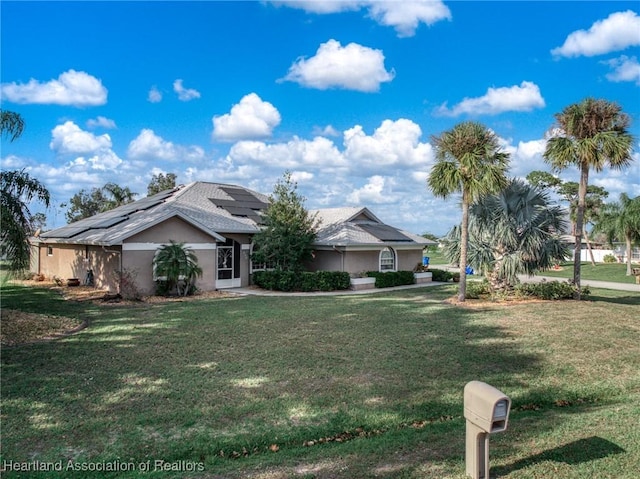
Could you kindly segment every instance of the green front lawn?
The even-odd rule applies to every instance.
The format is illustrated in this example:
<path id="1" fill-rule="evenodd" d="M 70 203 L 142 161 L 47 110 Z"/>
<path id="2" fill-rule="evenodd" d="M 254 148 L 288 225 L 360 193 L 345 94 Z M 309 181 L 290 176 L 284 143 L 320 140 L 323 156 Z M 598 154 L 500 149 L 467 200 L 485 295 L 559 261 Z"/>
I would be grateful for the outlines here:
<path id="1" fill-rule="evenodd" d="M 626 276 L 626 264 L 610 263 L 596 263 L 596 267 L 589 262 L 581 262 L 581 279 L 635 284 L 635 276 Z M 561 270 L 551 270 L 540 273 L 541 276 L 546 276 L 562 278 L 573 278 L 573 262 L 568 262 L 560 265 Z M 640 267 L 638 264 L 633 264 L 632 267 Z"/>
<path id="2" fill-rule="evenodd" d="M 76 335 L 46 343 L 2 348 L 2 477 L 102 477 L 311 478 L 464 478 L 464 420 L 462 414 L 462 390 L 469 380 L 483 380 L 501 389 L 514 400 L 508 431 L 491 437 L 491 470 L 502 478 L 635 478 L 640 467 L 640 323 L 637 314 L 640 296 L 618 291 L 594 290 L 591 301 L 543 302 L 457 306 L 444 301 L 455 293 L 452 285 L 364 295 L 301 297 L 239 297 L 153 304 L 117 305 L 65 302 L 54 291 L 5 285 L 2 291 L 2 308 L 89 319 L 89 327 Z M 62 464 L 64 472 L 8 473 L 7 464 L 31 464 Z M 71 471 L 72 467 L 88 469 L 118 467 L 125 472 Z M 162 462 L 174 472 L 144 472 L 160 467 Z"/>

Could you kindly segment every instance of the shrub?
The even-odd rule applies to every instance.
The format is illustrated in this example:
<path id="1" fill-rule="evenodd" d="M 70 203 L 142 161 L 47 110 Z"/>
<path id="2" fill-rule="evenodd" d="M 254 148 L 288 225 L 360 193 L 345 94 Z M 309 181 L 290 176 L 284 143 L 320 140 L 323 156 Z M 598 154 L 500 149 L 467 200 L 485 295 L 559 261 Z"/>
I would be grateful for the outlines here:
<path id="1" fill-rule="evenodd" d="M 547 300 L 573 299 L 577 294 L 577 289 L 575 285 L 569 282 L 564 282 L 554 281 L 548 282 L 544 281 L 539 283 L 522 283 L 516 286 L 515 291 L 517 296 L 524 297 L 532 297 Z M 582 296 L 586 296 L 590 294 L 588 287 L 582 287 Z"/>
<path id="2" fill-rule="evenodd" d="M 491 288 L 488 280 L 484 279 L 483 281 L 469 281 L 466 286 L 466 293 L 465 297 L 468 299 L 479 299 L 487 296 L 491 296 Z"/>
<path id="3" fill-rule="evenodd" d="M 432 273 L 432 281 L 442 282 L 446 282 L 453 278 L 453 274 L 448 271 L 439 269 L 429 269 Z"/>
<path id="4" fill-rule="evenodd" d="M 603 257 L 603 262 L 606 263 L 617 263 L 617 259 L 615 255 L 611 254 L 608 254 Z"/>
<path id="5" fill-rule="evenodd" d="M 376 278 L 375 287 L 378 288 L 384 288 L 405 285 L 414 284 L 415 281 L 413 271 L 380 272 L 374 271 L 367 272 L 367 276 Z"/>
<path id="6" fill-rule="evenodd" d="M 253 283 L 258 286 L 264 289 L 284 291 L 303 291 L 307 292 L 318 291 L 344 290 L 349 288 L 350 284 L 350 278 L 348 273 L 344 272 L 325 271 L 309 272 L 300 272 L 276 270 L 270 270 L 266 271 L 258 271 L 253 273 Z"/>
<path id="7" fill-rule="evenodd" d="M 116 279 L 119 285 L 119 293 L 122 298 L 126 300 L 140 300 L 142 296 L 136 282 L 137 274 L 137 270 L 132 270 L 125 268 L 121 271 L 115 271 Z M 157 290 L 157 283 L 156 288 Z"/>

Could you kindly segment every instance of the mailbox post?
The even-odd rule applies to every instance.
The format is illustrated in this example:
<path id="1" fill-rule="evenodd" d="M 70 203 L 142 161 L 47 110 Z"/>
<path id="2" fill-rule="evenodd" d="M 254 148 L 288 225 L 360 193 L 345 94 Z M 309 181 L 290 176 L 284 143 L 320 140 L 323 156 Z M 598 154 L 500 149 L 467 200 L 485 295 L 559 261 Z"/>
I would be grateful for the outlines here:
<path id="1" fill-rule="evenodd" d="M 466 420 L 466 451 L 465 456 L 466 474 L 473 479 L 489 479 L 489 435 L 493 433 L 502 432 L 506 430 L 511 403 L 510 399 L 495 387 L 480 381 L 471 381 L 464 386 L 464 416 Z"/>

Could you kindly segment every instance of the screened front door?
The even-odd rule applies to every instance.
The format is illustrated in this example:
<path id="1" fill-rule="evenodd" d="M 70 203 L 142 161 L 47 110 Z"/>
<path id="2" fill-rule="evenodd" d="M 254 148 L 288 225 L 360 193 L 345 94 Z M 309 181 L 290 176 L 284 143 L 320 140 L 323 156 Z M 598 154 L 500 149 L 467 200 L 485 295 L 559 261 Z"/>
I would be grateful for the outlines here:
<path id="1" fill-rule="evenodd" d="M 240 244 L 232 239 L 228 239 L 224 244 L 218 244 L 217 249 L 217 274 L 216 287 L 219 288 L 241 287 L 240 268 Z"/>

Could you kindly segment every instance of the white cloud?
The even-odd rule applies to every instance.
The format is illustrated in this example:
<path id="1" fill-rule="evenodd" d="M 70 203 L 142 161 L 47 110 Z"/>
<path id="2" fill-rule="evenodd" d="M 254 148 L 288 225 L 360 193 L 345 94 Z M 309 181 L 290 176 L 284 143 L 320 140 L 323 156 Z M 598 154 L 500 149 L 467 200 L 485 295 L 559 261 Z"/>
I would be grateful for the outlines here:
<path id="1" fill-rule="evenodd" d="M 630 57 L 624 56 L 604 62 L 606 64 L 614 71 L 606 75 L 607 79 L 613 82 L 634 82 L 638 85 L 640 85 L 640 64 L 636 57 Z"/>
<path id="2" fill-rule="evenodd" d="M 395 121 L 389 120 L 384 120 L 371 136 L 366 135 L 362 127 L 358 125 L 344 132 L 344 144 L 345 148 L 344 155 L 351 165 L 354 172 L 362 174 L 375 170 L 382 170 L 401 166 L 420 167 L 425 168 L 433 159 L 433 153 L 431 145 L 427 143 L 420 143 L 421 131 L 420 126 L 408 119 L 400 119 Z"/>
<path id="3" fill-rule="evenodd" d="M 341 133 L 335 128 L 331 125 L 328 125 L 324 127 L 314 127 L 313 132 L 314 135 L 321 136 L 338 137 Z"/>
<path id="4" fill-rule="evenodd" d="M 143 129 L 137 137 L 131 141 L 128 147 L 127 154 L 129 158 L 134 160 L 167 161 L 172 161 L 193 162 L 203 160 L 205 156 L 205 152 L 201 147 L 197 146 L 184 147 L 165 140 L 150 129 Z"/>
<path id="5" fill-rule="evenodd" d="M 179 100 L 184 101 L 188 101 L 201 97 L 200 92 L 194 89 L 188 88 L 190 89 L 184 88 L 182 79 L 176 79 L 173 84 L 174 92 L 177 93 Z"/>
<path id="6" fill-rule="evenodd" d="M 46 104 L 69 105 L 78 107 L 104 105 L 107 101 L 107 90 L 102 84 L 100 80 L 82 71 L 70 70 L 59 75 L 58 79 L 42 83 L 34 79 L 25 84 L 19 84 L 15 82 L 1 84 L 2 97 L 11 102 L 22 104 Z"/>
<path id="7" fill-rule="evenodd" d="M 49 147 L 59 155 L 79 155 L 68 163 L 68 168 L 78 168 L 86 173 L 91 170 L 106 171 L 112 171 L 123 166 L 123 161 L 112 149 L 111 137 L 107 134 L 97 136 L 92 133 L 83 130 L 70 120 L 63 124 L 56 126 L 52 131 L 52 138 Z M 82 184 L 86 184 L 83 180 Z"/>
<path id="8" fill-rule="evenodd" d="M 364 8 L 368 10 L 368 16 L 381 25 L 394 27 L 399 37 L 413 36 L 420 23 L 431 25 L 438 21 L 452 18 L 448 8 L 439 0 L 426 0 L 368 1 L 346 0 L 333 1 L 295 0 L 271 2 L 277 5 L 283 5 L 303 10 L 310 13 L 319 14 L 330 14 L 348 11 L 357 11 Z"/>
<path id="9" fill-rule="evenodd" d="M 640 17 L 633 11 L 611 13 L 606 19 L 595 22 L 589 30 L 578 30 L 569 35 L 562 46 L 551 50 L 552 55 L 565 57 L 592 56 L 623 50 L 631 46 L 640 45 Z"/>
<path id="10" fill-rule="evenodd" d="M 306 0 L 302 1 L 298 0 L 285 0 L 281 1 L 273 1 L 272 3 L 277 6 L 287 6 L 293 8 L 300 9 L 310 13 L 321 14 L 325 14 L 338 13 L 346 11 L 355 11 L 359 10 L 369 2 L 365 2 L 356 0 Z"/>
<path id="11" fill-rule="evenodd" d="M 485 114 L 494 115 L 510 111 L 530 111 L 536 108 L 541 108 L 545 106 L 545 102 L 540 92 L 539 88 L 535 83 L 524 81 L 519 85 L 515 85 L 510 87 L 489 88 L 484 96 L 476 98 L 466 98 L 455 106 L 449 109 L 445 103 L 436 110 L 436 113 L 445 116 L 458 116 L 462 114 L 469 114 L 474 115 Z"/>
<path id="12" fill-rule="evenodd" d="M 398 200 L 391 193 L 391 189 L 387 184 L 389 179 L 379 175 L 374 175 L 368 179 L 368 183 L 362 187 L 353 191 L 346 199 L 348 203 L 358 205 L 389 203 Z"/>
<path id="13" fill-rule="evenodd" d="M 391 81 L 395 75 L 394 71 L 386 72 L 384 65 L 384 56 L 381 50 L 372 49 L 352 42 L 343 48 L 338 41 L 332 39 L 320 45 L 315 56 L 308 59 L 300 58 L 291 66 L 288 73 L 283 80 L 295 82 L 307 87 L 319 89 L 339 88 L 364 92 L 374 92 L 379 90 L 381 83 Z"/>
<path id="14" fill-rule="evenodd" d="M 406 37 L 413 36 L 420 23 L 431 25 L 439 21 L 451 19 L 451 12 L 441 1 L 425 0 L 420 1 L 375 2 L 371 2 L 369 12 L 371 17 L 378 21 L 381 25 L 394 27 L 399 37 Z"/>
<path id="15" fill-rule="evenodd" d="M 268 144 L 256 141 L 242 141 L 232 145 L 226 160 L 234 164 L 260 164 L 261 166 L 280 170 L 287 169 L 291 170 L 303 166 L 312 166 L 324 170 L 336 171 L 337 168 L 343 168 L 347 165 L 343 156 L 331 141 L 322 137 L 316 137 L 312 141 L 300 139 L 296 137 L 286 143 Z"/>
<path id="16" fill-rule="evenodd" d="M 271 136 L 273 129 L 279 125 L 281 120 L 280 112 L 270 103 L 262 100 L 256 93 L 250 93 L 241 99 L 239 103 L 233 106 L 230 113 L 220 116 L 214 116 L 212 120 L 213 124 L 213 140 L 231 141 L 254 138 L 263 138 Z"/>
<path id="17" fill-rule="evenodd" d="M 162 101 L 163 96 L 162 94 L 154 84 L 148 93 L 148 101 L 152 103 L 157 103 L 161 101 Z"/>
<path id="18" fill-rule="evenodd" d="M 89 119 L 87 122 L 87 127 L 91 128 L 95 128 L 100 127 L 108 129 L 112 129 L 116 128 L 115 121 L 107 118 L 103 116 L 99 116 L 94 119 Z"/>
<path id="19" fill-rule="evenodd" d="M 82 154 L 93 153 L 99 150 L 109 149 L 112 145 L 110 136 L 107 134 L 97 136 L 92 133 L 83 130 L 70 120 L 63 124 L 56 126 L 52 131 L 52 138 L 49 146 L 53 150 L 60 154 Z"/>

